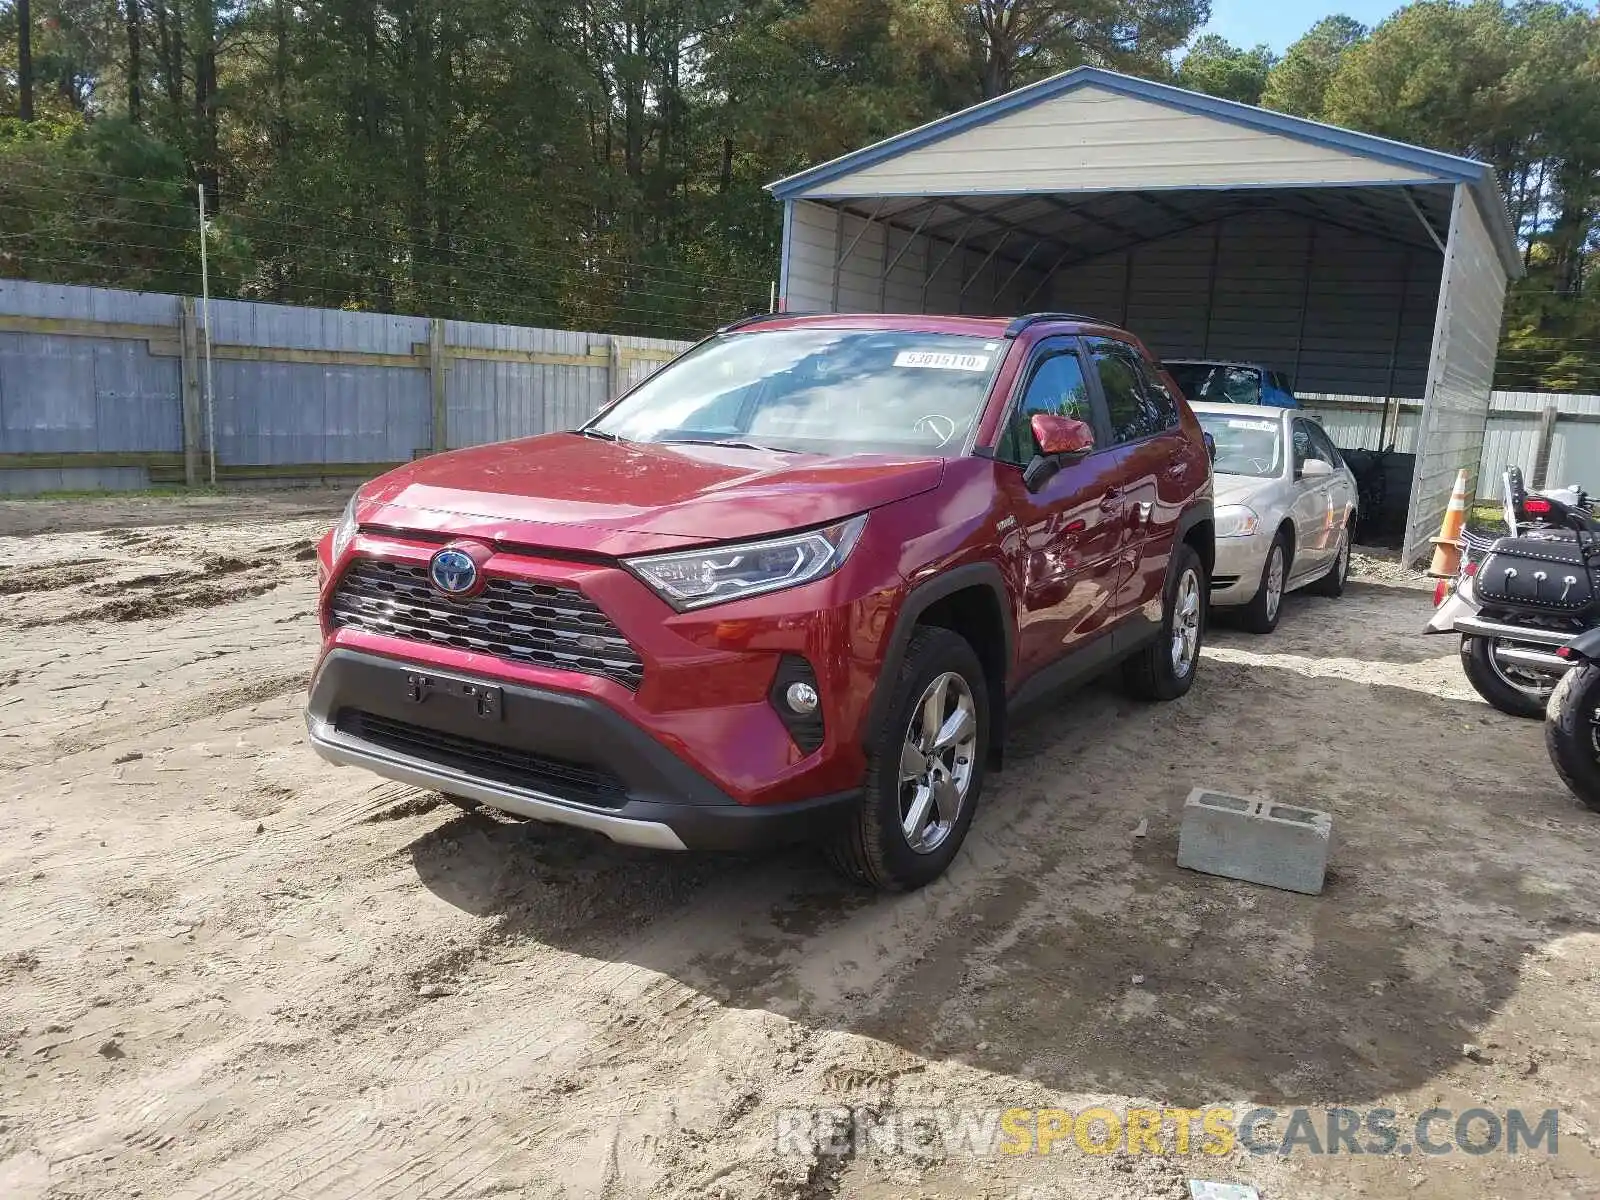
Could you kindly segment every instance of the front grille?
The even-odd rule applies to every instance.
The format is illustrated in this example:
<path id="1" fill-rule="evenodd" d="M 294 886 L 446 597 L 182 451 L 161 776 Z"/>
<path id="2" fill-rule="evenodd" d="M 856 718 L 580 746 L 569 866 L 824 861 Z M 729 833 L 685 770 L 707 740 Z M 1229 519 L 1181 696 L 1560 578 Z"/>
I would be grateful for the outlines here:
<path id="1" fill-rule="evenodd" d="M 423 642 L 488 653 L 504 659 L 602 676 L 637 690 L 644 670 L 639 655 L 605 614 L 582 593 L 570 587 L 491 577 L 480 595 L 463 601 L 446 598 L 430 585 L 425 567 L 363 558 L 353 563 L 342 579 L 331 604 L 332 624 Z"/>
<path id="2" fill-rule="evenodd" d="M 621 779 L 602 766 L 574 763 L 418 726 L 347 707 L 336 714 L 335 727 L 340 733 L 438 765 L 448 767 L 484 780 L 545 792 L 561 799 L 597 807 L 618 808 L 628 799 Z"/>

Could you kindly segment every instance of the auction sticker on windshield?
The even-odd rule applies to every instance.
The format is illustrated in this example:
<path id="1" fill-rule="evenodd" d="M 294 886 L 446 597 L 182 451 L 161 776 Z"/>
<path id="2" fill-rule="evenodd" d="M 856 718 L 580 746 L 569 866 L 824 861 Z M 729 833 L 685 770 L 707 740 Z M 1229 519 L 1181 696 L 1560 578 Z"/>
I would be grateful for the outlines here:
<path id="1" fill-rule="evenodd" d="M 1226 423 L 1229 428 L 1267 432 L 1275 432 L 1279 427 L 1278 422 L 1266 420 L 1229 418 Z"/>
<path id="2" fill-rule="evenodd" d="M 988 369 L 991 360 L 990 356 L 983 355 L 925 351 L 906 351 L 898 352 L 894 360 L 894 367 L 914 367 L 975 372 L 982 372 Z"/>

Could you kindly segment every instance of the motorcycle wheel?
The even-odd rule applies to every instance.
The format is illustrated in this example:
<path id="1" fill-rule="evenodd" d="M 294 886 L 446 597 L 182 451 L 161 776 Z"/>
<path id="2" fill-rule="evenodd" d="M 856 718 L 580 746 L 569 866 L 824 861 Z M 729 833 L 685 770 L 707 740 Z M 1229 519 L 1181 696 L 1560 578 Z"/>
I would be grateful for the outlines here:
<path id="1" fill-rule="evenodd" d="M 1555 678 L 1515 668 L 1508 669 L 1496 660 L 1493 651 L 1495 639 L 1464 635 L 1460 647 L 1463 667 L 1468 680 L 1479 694 L 1496 709 L 1509 715 L 1525 718 L 1538 719 L 1544 717 L 1547 703 L 1556 683 Z"/>
<path id="2" fill-rule="evenodd" d="M 1590 810 L 1600 813 L 1600 665 L 1585 663 L 1569 671 L 1557 685 L 1550 700 L 1545 725 L 1546 746 L 1556 771 L 1568 788 Z"/>

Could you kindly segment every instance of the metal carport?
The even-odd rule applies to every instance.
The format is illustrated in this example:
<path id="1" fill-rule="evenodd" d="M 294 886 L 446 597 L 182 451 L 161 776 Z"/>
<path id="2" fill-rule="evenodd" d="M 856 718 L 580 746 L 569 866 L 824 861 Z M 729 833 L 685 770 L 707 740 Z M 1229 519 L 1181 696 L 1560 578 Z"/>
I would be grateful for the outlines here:
<path id="1" fill-rule="evenodd" d="M 1514 231 L 1491 168 L 1482 163 L 1085 66 L 927 124 L 769 185 L 785 207 L 780 294 L 788 311 L 892 311 L 1007 314 L 1046 309 L 1089 313 L 1132 328 L 1159 356 L 1260 360 L 1288 373 L 1301 392 L 1424 399 L 1403 551 L 1408 562 L 1425 553 L 1443 515 L 1458 467 L 1475 477 L 1483 442 L 1506 281 L 1523 269 Z"/>

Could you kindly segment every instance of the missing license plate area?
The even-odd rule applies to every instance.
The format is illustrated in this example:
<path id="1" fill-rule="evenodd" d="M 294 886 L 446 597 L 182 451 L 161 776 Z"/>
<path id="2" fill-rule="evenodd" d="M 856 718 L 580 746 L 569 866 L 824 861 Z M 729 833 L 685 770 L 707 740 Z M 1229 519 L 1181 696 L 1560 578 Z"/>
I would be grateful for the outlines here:
<path id="1" fill-rule="evenodd" d="M 481 720 L 500 721 L 503 708 L 502 690 L 498 686 L 413 672 L 406 675 L 407 698 L 411 703 L 444 705 L 474 713 Z"/>

